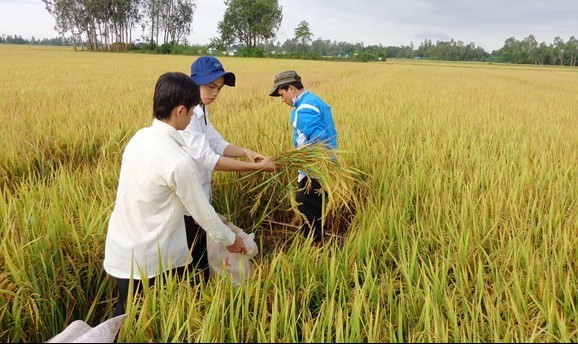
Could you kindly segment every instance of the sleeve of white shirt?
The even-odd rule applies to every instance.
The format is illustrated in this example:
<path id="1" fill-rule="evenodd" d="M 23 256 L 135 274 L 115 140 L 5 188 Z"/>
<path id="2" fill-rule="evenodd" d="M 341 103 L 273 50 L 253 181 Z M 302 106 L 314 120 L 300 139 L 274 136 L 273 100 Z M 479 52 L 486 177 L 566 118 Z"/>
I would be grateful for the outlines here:
<path id="1" fill-rule="evenodd" d="M 179 131 L 186 144 L 185 149 L 194 160 L 204 165 L 208 170 L 213 170 L 222 154 L 223 153 L 216 152 L 210 145 L 209 139 L 204 133 L 200 132 L 193 126 L 189 126 L 183 131 Z"/>
<path id="2" fill-rule="evenodd" d="M 230 143 L 224 140 L 221 134 L 212 126 L 211 122 L 207 119 L 207 129 L 206 134 L 211 148 L 217 153 L 224 156 L 224 150 Z"/>
<path id="3" fill-rule="evenodd" d="M 232 245 L 235 241 L 236 236 L 227 225 L 222 222 L 213 208 L 210 204 L 206 196 L 201 184 L 198 171 L 195 169 L 193 161 L 187 158 L 180 161 L 176 166 L 169 184 L 171 184 L 179 198 L 188 212 L 215 242 L 227 246 Z"/>

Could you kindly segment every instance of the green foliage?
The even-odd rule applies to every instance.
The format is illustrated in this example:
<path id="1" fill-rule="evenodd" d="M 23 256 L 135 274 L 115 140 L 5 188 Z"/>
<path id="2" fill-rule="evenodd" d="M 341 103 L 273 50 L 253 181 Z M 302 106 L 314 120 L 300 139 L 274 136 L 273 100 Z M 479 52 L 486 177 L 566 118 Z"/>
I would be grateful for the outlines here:
<path id="1" fill-rule="evenodd" d="M 136 44 L 132 50 L 134 52 L 153 54 L 158 54 L 185 55 L 189 56 L 200 55 L 205 54 L 208 48 L 207 46 L 199 45 L 187 45 L 181 44 L 177 45 L 173 45 L 169 43 L 164 44 L 157 48 L 157 46 L 153 43 L 139 43 L 141 44 Z"/>
<path id="2" fill-rule="evenodd" d="M 319 60 L 324 59 L 323 57 L 318 54 L 310 52 L 291 52 L 293 53 L 283 54 L 279 54 L 275 56 L 278 58 L 301 59 L 304 60 Z"/>
<path id="3" fill-rule="evenodd" d="M 173 51 L 173 45 L 168 43 L 165 43 L 160 46 L 158 50 L 160 54 L 171 54 Z"/>
<path id="4" fill-rule="evenodd" d="M 412 58 L 417 57 L 425 59 L 456 61 L 479 61 L 483 60 L 489 56 L 481 47 L 476 47 L 474 43 L 467 44 L 467 45 L 460 41 L 454 41 L 453 39 L 449 41 L 438 41 L 434 44 L 429 40 L 425 39 L 415 51 L 414 51 L 412 46 L 410 51 L 403 49 L 394 55 L 389 55 L 387 56 L 402 58 Z"/>
<path id="5" fill-rule="evenodd" d="M 277 0 L 225 0 L 226 10 L 222 21 L 218 22 L 218 30 L 220 34 L 220 41 L 227 46 L 234 44 L 238 42 L 248 48 L 257 46 L 257 44 L 263 41 L 274 37 L 281 24 L 282 18 L 282 10 Z"/>
<path id="6" fill-rule="evenodd" d="M 116 42 L 112 44 L 111 43 L 110 50 L 112 51 L 116 51 L 116 52 L 133 50 L 134 49 L 134 45 L 120 42 Z"/>
<path id="7" fill-rule="evenodd" d="M 264 57 L 266 53 L 262 50 L 256 47 L 243 47 L 238 49 L 237 48 L 236 56 L 243 57 Z"/>
<path id="8" fill-rule="evenodd" d="M 300 43 L 301 47 L 304 49 L 309 44 L 312 39 L 313 34 L 312 34 L 309 23 L 303 19 L 295 29 L 295 31 L 294 40 Z"/>
<path id="9" fill-rule="evenodd" d="M 578 66 L 578 41 L 573 35 L 566 43 L 559 37 L 555 38 L 552 44 L 546 45 L 544 42 L 538 43 L 532 34 L 521 41 L 513 37 L 508 38 L 505 42 L 503 47 L 497 51 L 493 52 L 492 55 L 498 61 L 506 63 L 528 64 L 547 65 L 561 65 Z"/>
<path id="10" fill-rule="evenodd" d="M 363 62 L 367 62 L 376 60 L 377 58 L 376 56 L 366 52 L 361 52 L 354 56 L 354 59 Z"/>

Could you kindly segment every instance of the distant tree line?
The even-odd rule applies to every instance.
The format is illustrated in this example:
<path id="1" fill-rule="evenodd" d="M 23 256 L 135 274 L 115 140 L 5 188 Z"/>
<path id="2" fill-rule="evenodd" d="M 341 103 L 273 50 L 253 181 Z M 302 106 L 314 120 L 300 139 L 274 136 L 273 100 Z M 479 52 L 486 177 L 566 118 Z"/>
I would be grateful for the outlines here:
<path id="1" fill-rule="evenodd" d="M 533 34 L 521 40 L 517 40 L 515 37 L 511 37 L 506 40 L 503 47 L 488 54 L 483 49 L 475 47 L 474 43 L 465 46 L 462 42 L 449 41 L 451 42 L 437 42 L 434 46 L 430 40 L 425 40 L 416 50 L 407 55 L 408 52 L 400 51 L 397 56 L 405 58 L 419 57 L 431 59 L 455 61 L 471 61 L 473 60 L 495 62 L 523 64 L 552 65 L 577 66 L 578 40 L 573 36 L 569 38 L 566 42 L 559 37 L 555 37 L 551 45 L 544 42 L 538 43 Z"/>
<path id="2" fill-rule="evenodd" d="M 410 59 L 424 59 L 450 61 L 475 61 L 526 64 L 578 66 L 578 40 L 572 36 L 566 43 L 557 36 L 551 44 L 535 42 L 533 34 L 522 40 L 518 40 L 513 37 L 507 39 L 503 47 L 490 53 L 472 43 L 466 45 L 460 41 L 437 41 L 434 45 L 429 39 L 423 42 L 416 49 L 413 44 L 399 46 L 365 45 L 361 43 L 351 43 L 326 40 L 319 38 L 307 44 L 300 43 L 295 39 L 288 39 L 284 43 L 267 41 L 260 43 L 255 47 L 247 48 L 241 45 L 235 45 L 223 51 L 216 49 L 213 44 L 203 45 L 192 45 L 182 44 L 174 45 L 166 44 L 152 49 L 157 52 L 167 54 L 195 55 L 202 54 L 232 54 L 233 50 L 237 56 L 309 59 L 347 59 L 365 61 L 383 60 L 387 58 Z M 7 35 L 3 34 L 0 38 L 0 44 L 24 44 L 39 45 L 72 46 L 80 44 L 70 36 L 38 39 L 34 38 L 28 39 L 18 35 Z M 151 46 L 147 43 L 130 44 L 130 51 L 150 51 Z M 89 45 L 85 40 L 84 45 Z"/>
<path id="3" fill-rule="evenodd" d="M 363 61 L 383 60 L 390 58 L 441 60 L 450 61 L 478 61 L 527 64 L 577 66 L 578 41 L 573 35 L 567 42 L 556 36 L 551 44 L 539 43 L 532 34 L 520 41 L 513 37 L 507 38 L 503 47 L 490 53 L 472 43 L 467 44 L 454 40 L 433 42 L 427 38 L 416 48 L 412 42 L 407 46 L 391 46 L 355 44 L 314 38 L 309 23 L 303 19 L 295 29 L 294 37 L 283 42 L 274 42 L 282 20 L 282 9 L 277 0 L 224 0 L 226 8 L 222 21 L 218 22 L 218 36 L 211 38 L 208 46 L 189 47 L 186 37 L 191 33 L 196 0 L 42 0 L 47 10 L 55 17 L 57 30 L 63 39 L 63 45 L 71 45 L 94 50 L 130 50 L 151 51 L 169 54 L 223 54 L 241 56 L 311 59 L 349 59 Z M 0 43 L 38 44 L 36 40 L 28 41 L 19 36 L 3 36 Z M 142 30 L 142 39 L 133 40 L 132 32 L 139 24 Z"/>
<path id="4" fill-rule="evenodd" d="M 8 35 L 2 34 L 0 37 L 0 44 L 19 44 L 40 45 L 63 46 L 73 46 L 74 44 L 73 40 L 69 37 L 61 37 L 47 38 L 37 39 L 33 36 L 29 39 L 23 37 L 19 35 Z"/>
<path id="5" fill-rule="evenodd" d="M 555 37 L 552 43 L 548 45 L 543 42 L 539 44 L 532 34 L 521 41 L 517 40 L 513 37 L 508 38 L 502 48 L 493 55 L 498 62 L 507 62 L 523 64 L 554 65 L 577 66 L 578 45 L 578 41 L 573 35 L 565 42 L 559 37 Z"/>
<path id="6" fill-rule="evenodd" d="M 383 60 L 387 58 L 410 59 L 422 59 L 452 61 L 474 61 L 527 64 L 577 66 L 578 40 L 573 36 L 565 42 L 557 36 L 551 44 L 538 43 L 532 34 L 521 41 L 511 37 L 506 40 L 503 47 L 490 53 L 472 43 L 466 44 L 461 41 L 438 41 L 434 44 L 431 40 L 425 40 L 417 48 L 413 45 L 392 46 L 372 45 L 366 46 L 362 43 L 351 43 L 326 40 L 319 38 L 310 42 L 304 41 L 297 37 L 287 40 L 283 43 L 265 43 L 258 46 L 264 56 L 271 56 L 301 58 L 346 58 L 366 61 L 371 60 Z"/>
<path id="7" fill-rule="evenodd" d="M 282 21 L 282 7 L 278 4 L 278 0 L 225 0 L 226 9 L 222 21 L 218 22 L 218 28 L 219 36 L 211 39 L 211 44 L 218 49 L 223 50 L 227 47 L 239 44 L 248 49 L 252 49 L 269 39 L 274 39 Z"/>

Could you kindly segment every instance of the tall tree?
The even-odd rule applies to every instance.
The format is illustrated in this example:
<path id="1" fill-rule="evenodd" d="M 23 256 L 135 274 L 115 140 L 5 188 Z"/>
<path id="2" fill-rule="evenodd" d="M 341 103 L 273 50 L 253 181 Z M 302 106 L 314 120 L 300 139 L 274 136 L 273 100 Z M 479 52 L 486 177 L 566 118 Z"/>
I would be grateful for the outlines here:
<path id="1" fill-rule="evenodd" d="M 548 64 L 551 59 L 551 48 L 550 48 L 546 45 L 547 44 L 543 42 L 541 43 L 540 43 L 537 49 L 537 59 L 536 63 L 540 65 Z"/>
<path id="2" fill-rule="evenodd" d="M 274 39 L 282 21 L 282 7 L 278 4 L 278 0 L 225 0 L 225 4 L 227 8 L 224 14 L 223 20 L 218 23 L 218 30 L 220 34 L 219 42 L 224 45 L 231 45 L 238 42 L 248 48 L 255 47 L 269 39 Z"/>
<path id="3" fill-rule="evenodd" d="M 151 47 L 158 46 L 158 36 L 160 24 L 160 14 L 161 0 L 143 0 L 142 5 L 144 16 L 144 22 L 142 22 L 142 26 L 143 32 L 149 31 L 151 35 L 144 38 L 150 43 Z"/>
<path id="4" fill-rule="evenodd" d="M 559 37 L 558 36 L 554 38 L 553 47 L 554 56 L 555 56 L 562 66 L 564 65 L 565 49 L 565 44 L 563 40 Z"/>
<path id="5" fill-rule="evenodd" d="M 573 36 L 571 36 L 566 44 L 566 49 L 567 53 L 570 58 L 570 66 L 575 66 L 577 65 L 578 45 L 578 40 Z"/>
<path id="6" fill-rule="evenodd" d="M 297 51 L 297 45 L 294 39 L 287 39 L 280 47 L 283 53 L 291 53 Z"/>
<path id="7" fill-rule="evenodd" d="M 529 63 L 538 64 L 538 43 L 534 36 L 535 35 L 529 35 L 528 37 L 524 38 L 522 46 L 522 51 L 526 53 L 528 57 L 528 61 L 523 62 L 525 63 Z"/>
<path id="8" fill-rule="evenodd" d="M 163 44 L 177 45 L 182 39 L 191 32 L 194 12 L 196 8 L 196 0 L 142 0 L 142 6 L 145 19 L 142 24 L 143 30 L 151 34 L 145 38 L 154 47 L 158 47 Z"/>
<path id="9" fill-rule="evenodd" d="M 56 23 L 55 26 L 56 31 L 63 37 L 69 32 L 71 33 L 74 43 L 74 48 L 76 51 L 77 43 L 76 45 L 77 40 L 82 42 L 82 34 L 85 33 L 79 13 L 79 3 L 75 0 L 42 0 L 45 5 L 46 10 L 54 17 Z"/>
<path id="10" fill-rule="evenodd" d="M 77 40 L 82 41 L 84 35 L 87 41 L 91 50 L 102 48 L 109 49 L 113 41 L 120 43 L 130 43 L 131 37 L 131 32 L 135 24 L 141 20 L 139 8 L 140 0 L 42 0 L 48 12 L 54 16 L 56 23 L 56 29 L 62 37 L 71 32 L 76 45 Z"/>
<path id="11" fill-rule="evenodd" d="M 115 36 L 115 43 L 126 43 L 121 45 L 125 51 L 127 49 L 128 43 L 132 43 L 132 31 L 134 27 L 142 18 L 140 9 L 141 5 L 141 0 L 110 0 L 109 6 L 111 25 L 111 29 Z"/>
<path id="12" fill-rule="evenodd" d="M 295 34 L 294 38 L 296 42 L 298 42 L 301 46 L 304 51 L 305 49 L 312 40 L 313 35 L 311 31 L 309 23 L 307 21 L 303 20 L 298 25 L 295 29 L 294 34 Z"/>
<path id="13" fill-rule="evenodd" d="M 58 1 L 52 0 L 42 0 L 45 6 L 45 8 L 54 18 L 56 22 L 54 28 L 58 33 L 59 35 L 64 36 L 70 31 L 71 26 L 73 26 L 71 22 L 69 17 L 65 16 L 65 11 L 63 11 L 62 7 Z"/>
<path id="14" fill-rule="evenodd" d="M 165 43 L 169 43 L 173 45 L 178 45 L 187 35 L 191 33 L 194 13 L 196 9 L 196 4 L 194 0 L 173 0 L 170 5 L 170 9 L 167 13 L 166 20 L 165 19 L 166 25 Z"/>
<path id="15" fill-rule="evenodd" d="M 318 38 L 312 42 L 310 48 L 312 53 L 317 54 L 323 56 L 331 55 L 332 53 L 332 44 L 330 40 L 324 40 L 320 38 Z"/>

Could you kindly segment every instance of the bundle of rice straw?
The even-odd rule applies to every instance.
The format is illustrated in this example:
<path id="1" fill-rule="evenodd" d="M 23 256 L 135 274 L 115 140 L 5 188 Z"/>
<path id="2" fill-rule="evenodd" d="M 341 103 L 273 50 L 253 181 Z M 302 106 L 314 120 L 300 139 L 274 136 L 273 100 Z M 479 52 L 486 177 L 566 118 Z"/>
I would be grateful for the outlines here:
<path id="1" fill-rule="evenodd" d="M 363 172 L 347 166 L 345 162 L 340 155 L 346 152 L 335 150 L 328 150 L 324 144 L 316 143 L 303 146 L 299 148 L 280 153 L 275 156 L 277 168 L 273 174 L 261 174 L 264 179 L 248 191 L 251 192 L 258 191 L 249 214 L 253 215 L 262 208 L 262 214 L 268 214 L 281 204 L 284 199 L 289 199 L 290 209 L 299 214 L 295 197 L 298 190 L 297 181 L 298 171 L 303 171 L 309 176 L 316 179 L 326 193 L 322 216 L 322 222 L 328 216 L 338 215 L 344 210 L 350 211 L 355 201 L 354 187 L 358 176 Z M 263 210 L 262 201 L 265 197 L 267 203 Z M 243 178 L 249 178 L 257 173 L 253 172 Z M 310 182 L 305 187 L 310 188 Z"/>

